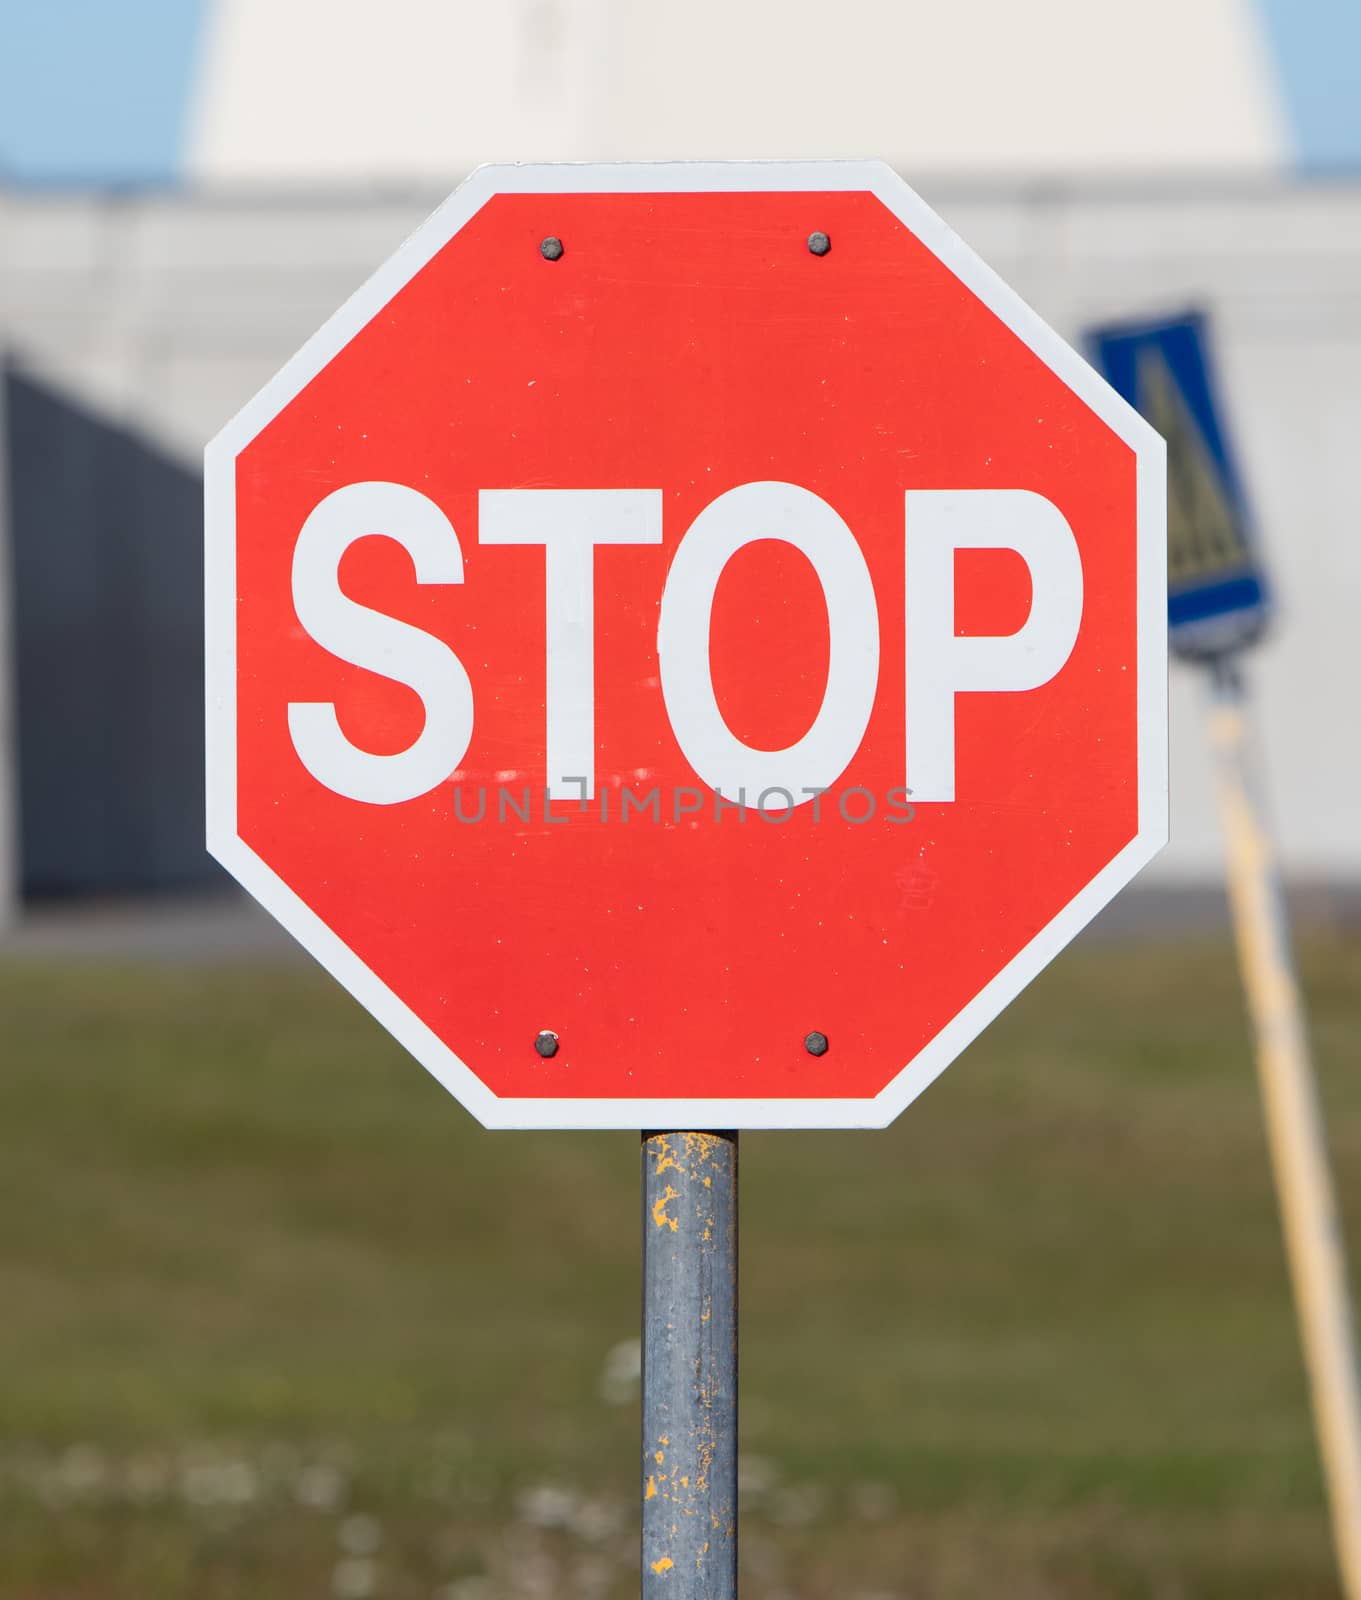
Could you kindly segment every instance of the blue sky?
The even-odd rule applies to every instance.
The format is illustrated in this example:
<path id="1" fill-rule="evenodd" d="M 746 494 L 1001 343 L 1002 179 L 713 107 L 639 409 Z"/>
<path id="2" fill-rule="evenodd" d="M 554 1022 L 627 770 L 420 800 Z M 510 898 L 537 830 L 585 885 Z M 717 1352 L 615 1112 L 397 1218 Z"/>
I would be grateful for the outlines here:
<path id="1" fill-rule="evenodd" d="M 179 174 L 205 0 L 0 0 L 0 178 L 33 183 L 140 183 L 171 181 Z"/>
<path id="2" fill-rule="evenodd" d="M 1308 170 L 1361 169 L 1361 0 L 1257 0 L 1293 138 L 1297 163 Z"/>

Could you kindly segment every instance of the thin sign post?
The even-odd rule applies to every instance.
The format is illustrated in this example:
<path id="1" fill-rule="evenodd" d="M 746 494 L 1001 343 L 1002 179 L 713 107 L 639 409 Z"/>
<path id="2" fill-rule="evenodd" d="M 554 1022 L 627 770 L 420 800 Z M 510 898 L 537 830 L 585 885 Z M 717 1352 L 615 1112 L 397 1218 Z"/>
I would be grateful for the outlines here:
<path id="1" fill-rule="evenodd" d="M 1168 442 L 1169 636 L 1173 649 L 1203 669 L 1207 692 L 1207 723 L 1226 850 L 1228 890 L 1238 956 L 1253 1032 L 1268 1141 L 1329 1504 L 1335 1549 L 1347 1600 L 1361 1600 L 1361 1418 L 1356 1343 L 1344 1248 L 1279 865 L 1252 748 L 1250 706 L 1240 662 L 1270 619 L 1269 589 L 1244 489 L 1219 404 L 1204 315 L 1192 313 L 1095 330 L 1089 339 L 1098 364 L 1111 382 L 1163 432 Z"/>
<path id="2" fill-rule="evenodd" d="M 1246 694 L 1238 662 L 1230 658 L 1217 660 L 1211 668 L 1209 726 L 1226 847 L 1228 884 L 1240 964 L 1256 1041 L 1256 1057 L 1271 1158 L 1340 1571 L 1348 1600 L 1361 1598 L 1361 1413 L 1355 1332 L 1343 1240 L 1278 863 L 1254 760 Z"/>
<path id="3" fill-rule="evenodd" d="M 643 1312 L 641 1445 L 641 1595 L 683 1600 L 733 1600 L 737 1592 L 737 1404 L 738 1134 L 676 1131 L 643 1134 Z"/>

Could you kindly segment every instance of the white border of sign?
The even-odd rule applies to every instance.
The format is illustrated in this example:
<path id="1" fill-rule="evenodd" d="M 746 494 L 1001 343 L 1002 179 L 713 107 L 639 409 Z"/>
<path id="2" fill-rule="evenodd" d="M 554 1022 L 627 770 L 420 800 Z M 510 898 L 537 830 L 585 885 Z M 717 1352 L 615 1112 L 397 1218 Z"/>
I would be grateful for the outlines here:
<path id="1" fill-rule="evenodd" d="M 205 457 L 206 560 L 207 844 L 215 858 L 480 1121 L 489 1128 L 746 1128 L 883 1127 L 913 1101 L 1166 843 L 1168 822 L 1165 455 L 1163 439 L 1011 289 L 883 162 L 642 163 L 485 166 L 479 169 L 398 249 L 208 446 Z M 763 191 L 867 191 L 873 193 L 1135 452 L 1137 461 L 1139 830 L 1136 836 L 875 1098 L 798 1100 L 742 1099 L 500 1099 L 442 1042 L 241 839 L 236 830 L 235 457 L 494 194 L 506 193 L 758 192 Z"/>

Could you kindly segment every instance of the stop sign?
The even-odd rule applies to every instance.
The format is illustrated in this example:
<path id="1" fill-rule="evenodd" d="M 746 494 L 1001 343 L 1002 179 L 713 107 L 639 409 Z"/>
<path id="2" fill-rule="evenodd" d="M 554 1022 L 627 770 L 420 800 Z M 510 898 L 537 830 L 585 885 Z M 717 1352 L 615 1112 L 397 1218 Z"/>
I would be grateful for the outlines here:
<path id="1" fill-rule="evenodd" d="M 484 167 L 415 233 L 207 450 L 208 840 L 214 855 L 486 1125 L 724 1127 L 881 1125 L 895 1116 L 1158 849 L 1166 835 L 1164 452 L 1159 438 L 885 166 L 869 163 Z"/>

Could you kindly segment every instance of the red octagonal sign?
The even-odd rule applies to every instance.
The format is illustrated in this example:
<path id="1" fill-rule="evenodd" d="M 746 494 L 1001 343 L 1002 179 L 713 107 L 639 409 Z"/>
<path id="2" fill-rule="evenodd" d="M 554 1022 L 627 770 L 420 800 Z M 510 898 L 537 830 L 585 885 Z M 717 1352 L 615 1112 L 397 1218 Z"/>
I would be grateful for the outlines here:
<path id="1" fill-rule="evenodd" d="M 877 1126 L 893 1118 L 1156 851 L 1166 835 L 1164 480 L 1160 439 L 884 165 L 821 163 L 483 168 L 449 200 L 222 433 L 208 451 L 209 848 L 483 1123 L 500 1126 Z"/>

